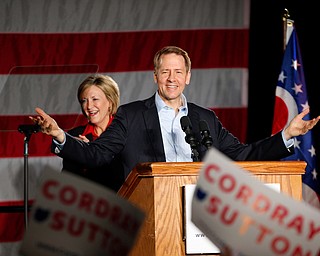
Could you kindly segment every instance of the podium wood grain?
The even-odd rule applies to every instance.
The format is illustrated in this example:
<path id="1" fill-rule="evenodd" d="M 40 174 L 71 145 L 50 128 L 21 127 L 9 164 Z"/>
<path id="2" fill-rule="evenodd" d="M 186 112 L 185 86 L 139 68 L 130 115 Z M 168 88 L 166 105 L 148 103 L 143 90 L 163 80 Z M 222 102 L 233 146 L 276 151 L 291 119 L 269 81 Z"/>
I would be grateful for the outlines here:
<path id="1" fill-rule="evenodd" d="M 139 164 L 133 169 L 120 189 L 118 194 L 127 199 L 138 207 L 145 211 L 147 215 L 144 223 L 141 229 L 135 245 L 130 255 L 133 256 L 167 256 L 176 256 L 185 255 L 184 224 L 183 209 L 184 205 L 183 200 L 183 186 L 189 184 L 196 184 L 199 172 L 202 166 L 202 162 L 183 162 L 177 163 L 156 162 L 152 163 L 143 163 Z M 306 163 L 302 161 L 249 161 L 245 162 L 234 162 L 242 168 L 250 172 L 259 180 L 265 183 L 276 183 L 280 184 L 280 190 L 289 195 L 297 200 L 301 200 L 302 196 L 302 181 L 301 176 L 305 171 Z"/>

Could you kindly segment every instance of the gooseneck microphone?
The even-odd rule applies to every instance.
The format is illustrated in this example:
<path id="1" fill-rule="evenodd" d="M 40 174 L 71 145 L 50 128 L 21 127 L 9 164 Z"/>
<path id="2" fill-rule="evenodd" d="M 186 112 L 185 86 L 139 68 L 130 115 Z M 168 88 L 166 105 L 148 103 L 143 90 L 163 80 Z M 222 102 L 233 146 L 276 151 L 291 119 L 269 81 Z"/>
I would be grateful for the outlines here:
<path id="1" fill-rule="evenodd" d="M 41 129 L 41 127 L 39 125 L 35 124 L 31 125 L 27 124 L 23 124 L 18 126 L 18 130 L 20 133 L 29 134 L 36 133 L 40 131 Z"/>
<path id="2" fill-rule="evenodd" d="M 194 162 L 200 161 L 199 160 L 199 154 L 197 150 L 197 145 L 198 147 L 199 143 L 194 135 L 194 134 L 192 131 L 192 125 L 190 120 L 188 116 L 184 116 L 180 118 L 180 123 L 183 131 L 186 133 L 185 140 L 190 146 L 192 151 L 192 158 Z"/>
<path id="3" fill-rule="evenodd" d="M 213 140 L 210 134 L 210 133 L 209 129 L 208 124 L 205 120 L 201 120 L 199 123 L 199 127 L 202 140 L 201 139 L 201 143 L 208 149 L 211 148 L 213 144 Z"/>

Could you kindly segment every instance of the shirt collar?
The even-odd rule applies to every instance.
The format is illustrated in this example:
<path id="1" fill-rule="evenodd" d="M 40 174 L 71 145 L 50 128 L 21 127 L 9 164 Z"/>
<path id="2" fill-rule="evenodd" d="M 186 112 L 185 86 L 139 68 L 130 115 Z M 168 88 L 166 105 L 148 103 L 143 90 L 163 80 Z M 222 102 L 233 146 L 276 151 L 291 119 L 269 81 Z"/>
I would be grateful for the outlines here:
<path id="1" fill-rule="evenodd" d="M 166 107 L 169 108 L 162 99 L 159 94 L 157 90 L 155 96 L 155 101 L 156 107 L 158 112 L 162 109 Z M 184 94 L 181 94 L 181 97 L 183 104 L 179 109 L 186 112 L 186 114 L 188 113 L 187 100 Z"/>

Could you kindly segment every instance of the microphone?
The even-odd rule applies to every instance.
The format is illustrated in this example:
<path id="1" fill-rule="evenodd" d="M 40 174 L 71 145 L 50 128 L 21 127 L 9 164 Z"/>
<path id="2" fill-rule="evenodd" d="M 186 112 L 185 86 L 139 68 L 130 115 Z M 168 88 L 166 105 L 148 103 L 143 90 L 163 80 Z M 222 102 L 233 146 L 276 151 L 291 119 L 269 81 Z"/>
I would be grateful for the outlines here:
<path id="1" fill-rule="evenodd" d="M 21 133 L 30 134 L 39 132 L 41 129 L 41 127 L 37 124 L 31 125 L 25 124 L 23 124 L 18 126 L 18 131 Z"/>
<path id="2" fill-rule="evenodd" d="M 39 132 L 41 129 L 40 125 L 37 124 L 33 125 L 23 124 L 18 126 L 18 131 L 21 133 L 25 134 L 25 142 L 28 142 L 30 139 L 32 134 L 35 133 Z"/>
<path id="3" fill-rule="evenodd" d="M 206 121 L 204 120 L 200 120 L 199 125 L 200 132 L 202 140 L 201 141 L 202 144 L 208 149 L 212 147 L 213 141 L 212 137 L 211 137 L 208 125 Z"/>
<path id="4" fill-rule="evenodd" d="M 193 132 L 192 131 L 192 125 L 190 120 L 188 116 L 184 116 L 180 118 L 180 123 L 183 131 L 186 133 L 185 140 L 190 145 L 192 152 L 192 157 L 194 162 L 199 161 L 199 154 L 197 150 L 197 145 L 198 147 L 199 143 L 196 139 Z"/>

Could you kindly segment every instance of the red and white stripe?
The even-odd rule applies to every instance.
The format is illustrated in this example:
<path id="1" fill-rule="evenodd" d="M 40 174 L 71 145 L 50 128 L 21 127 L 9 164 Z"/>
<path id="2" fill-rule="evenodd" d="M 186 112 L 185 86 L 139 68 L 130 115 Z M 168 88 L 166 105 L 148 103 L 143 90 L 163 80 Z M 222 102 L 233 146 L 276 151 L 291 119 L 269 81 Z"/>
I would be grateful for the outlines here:
<path id="1" fill-rule="evenodd" d="M 199 1 L 171 0 L 156 1 L 94 0 L 56 0 L 52 1 L 13 0 L 0 2 L 0 101 L 3 105 L 0 109 L 0 183 L 0 205 L 23 205 L 24 135 L 17 131 L 18 125 L 30 123 L 28 116 L 35 114 L 34 107 L 40 106 L 57 119 L 59 124 L 66 130 L 85 121 L 81 115 L 80 107 L 76 98 L 76 91 L 79 84 L 87 75 L 96 72 L 110 75 L 118 82 L 121 93 L 121 103 L 126 103 L 131 101 L 148 97 L 155 92 L 156 86 L 153 81 L 153 57 L 156 51 L 166 45 L 175 45 L 184 49 L 189 53 L 192 63 L 192 75 L 191 82 L 185 92 L 187 99 L 203 106 L 214 109 L 225 126 L 243 141 L 245 140 L 247 113 L 248 52 L 249 38 L 249 11 L 250 0 L 235 1 L 231 0 L 220 1 L 204 0 Z M 30 199 L 34 198 L 37 182 L 42 169 L 50 169 L 60 171 L 62 160 L 50 153 L 51 138 L 38 133 L 31 136 L 29 147 L 29 190 Z M 0 255 L 12 255 L 16 244 L 21 240 L 23 231 L 23 219 L 22 214 L 0 214 Z"/>

